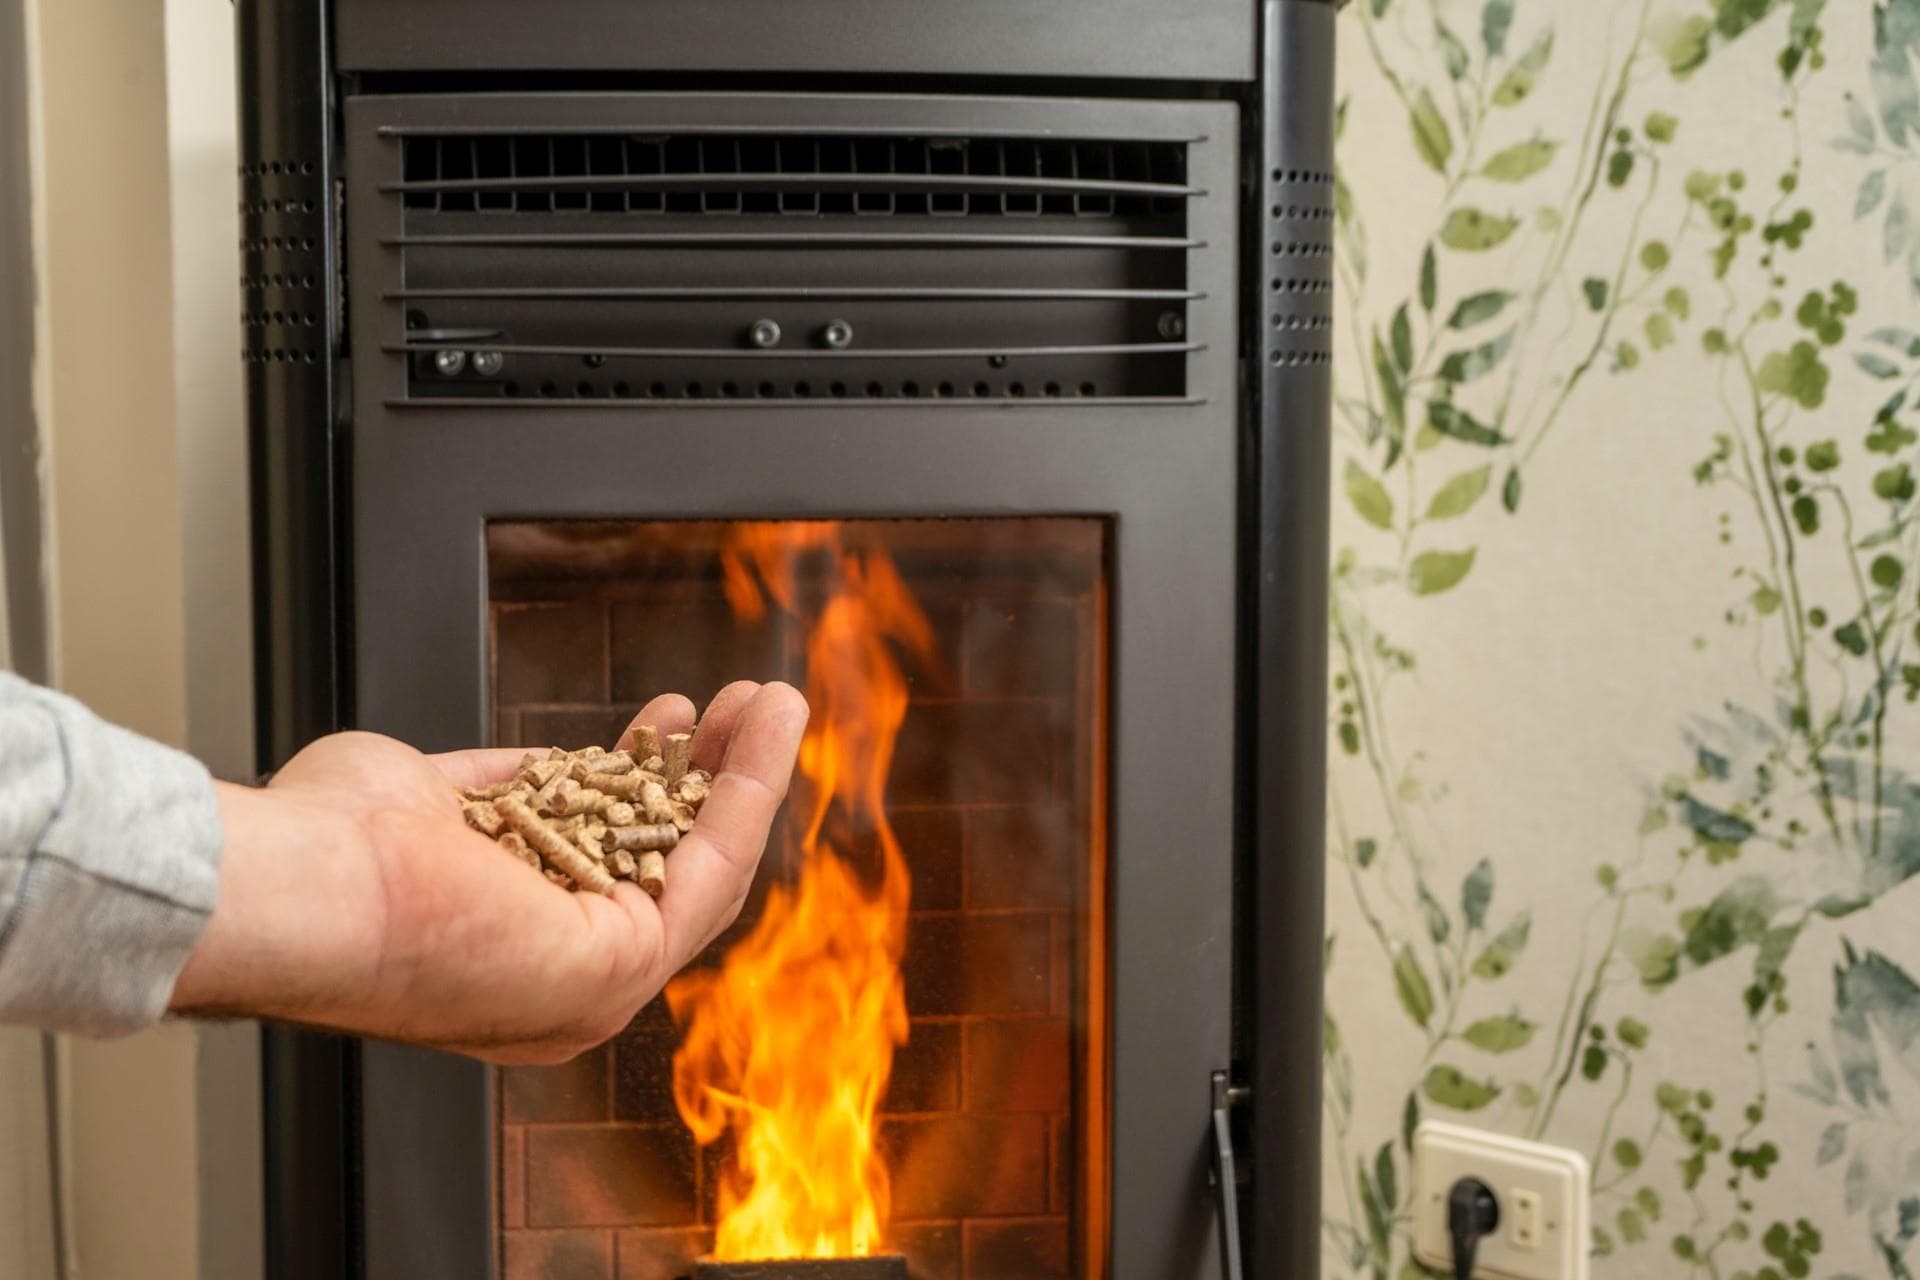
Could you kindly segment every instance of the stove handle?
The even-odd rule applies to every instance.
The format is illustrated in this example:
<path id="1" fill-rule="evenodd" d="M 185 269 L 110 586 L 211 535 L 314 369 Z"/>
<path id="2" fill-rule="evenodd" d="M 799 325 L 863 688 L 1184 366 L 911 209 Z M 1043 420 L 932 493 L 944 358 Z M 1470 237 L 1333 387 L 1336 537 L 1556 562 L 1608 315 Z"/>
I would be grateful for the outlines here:
<path id="1" fill-rule="evenodd" d="M 1230 1086 L 1226 1072 L 1215 1070 L 1211 1077 L 1211 1119 L 1215 1182 L 1219 1195 L 1219 1215 L 1223 1280 L 1244 1280 L 1238 1207 L 1235 1157 L 1231 1129 L 1231 1108 L 1247 1098 L 1247 1089 Z"/>

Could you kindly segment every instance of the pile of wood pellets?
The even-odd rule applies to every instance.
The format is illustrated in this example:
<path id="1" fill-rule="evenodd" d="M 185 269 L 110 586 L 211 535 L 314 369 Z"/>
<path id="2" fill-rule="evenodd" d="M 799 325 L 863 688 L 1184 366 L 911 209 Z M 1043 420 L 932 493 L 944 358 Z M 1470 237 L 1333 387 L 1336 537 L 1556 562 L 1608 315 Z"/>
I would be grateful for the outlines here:
<path id="1" fill-rule="evenodd" d="M 459 791 L 466 822 L 555 883 L 571 889 L 611 894 L 618 879 L 630 880 L 657 899 L 666 885 L 666 857 L 692 825 L 713 784 L 710 773 L 690 766 L 691 733 L 660 735 L 653 726 L 636 727 L 634 749 L 607 751 L 594 745 L 574 752 L 557 747 L 525 755 L 514 778 L 482 789 Z"/>

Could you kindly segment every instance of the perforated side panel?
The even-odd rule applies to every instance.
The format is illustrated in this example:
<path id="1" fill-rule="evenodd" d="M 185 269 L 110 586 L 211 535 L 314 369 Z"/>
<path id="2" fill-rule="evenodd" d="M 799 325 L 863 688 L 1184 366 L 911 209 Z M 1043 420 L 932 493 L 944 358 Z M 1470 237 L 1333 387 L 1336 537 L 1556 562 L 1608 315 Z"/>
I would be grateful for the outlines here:
<path id="1" fill-rule="evenodd" d="M 332 320 L 327 313 L 325 235 L 325 179 L 317 158 L 288 157 L 261 160 L 240 165 L 241 193 L 243 320 L 246 342 L 243 357 L 250 363 L 317 363 L 324 359 Z"/>
<path id="2" fill-rule="evenodd" d="M 1325 169 L 1272 166 L 1267 171 L 1268 318 L 1268 362 L 1286 368 L 1327 364 L 1330 359 L 1332 312 L 1333 174 Z M 1291 159 L 1291 155 L 1274 155 L 1271 160 Z"/>
<path id="3" fill-rule="evenodd" d="M 1258 211 L 1264 266 L 1253 471 L 1247 491 L 1257 510 L 1242 583 L 1254 615 L 1242 724 L 1252 834 L 1242 894 L 1252 978 L 1242 1007 L 1250 1028 L 1251 1171 L 1248 1275 L 1283 1277 L 1320 1275 L 1320 1057 L 1324 866 L 1326 635 L 1333 300 L 1333 5 L 1296 0 L 1269 0 L 1263 7 L 1261 169 Z"/>

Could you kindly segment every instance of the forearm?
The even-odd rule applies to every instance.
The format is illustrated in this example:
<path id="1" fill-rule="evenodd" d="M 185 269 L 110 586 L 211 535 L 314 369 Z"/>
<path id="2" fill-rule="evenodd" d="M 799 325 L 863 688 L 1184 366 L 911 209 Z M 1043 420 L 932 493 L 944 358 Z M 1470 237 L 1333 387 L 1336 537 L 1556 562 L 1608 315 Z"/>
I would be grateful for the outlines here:
<path id="1" fill-rule="evenodd" d="M 367 978 L 377 960 L 379 885 L 367 883 L 369 862 L 355 848 L 361 837 L 354 822 L 333 810 L 272 789 L 216 784 L 224 847 L 221 861 L 218 905 L 174 985 L 171 1007 L 174 1012 L 207 1016 L 269 1017 L 299 1022 L 325 1022 Z"/>

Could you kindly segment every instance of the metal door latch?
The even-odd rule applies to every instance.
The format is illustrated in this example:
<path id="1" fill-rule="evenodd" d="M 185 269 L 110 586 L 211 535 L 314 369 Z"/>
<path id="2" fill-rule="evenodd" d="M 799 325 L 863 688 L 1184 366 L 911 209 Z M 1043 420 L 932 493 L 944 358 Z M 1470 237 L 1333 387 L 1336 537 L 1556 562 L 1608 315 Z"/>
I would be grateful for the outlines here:
<path id="1" fill-rule="evenodd" d="M 1237 1196 L 1236 1166 L 1231 1127 L 1232 1106 L 1245 1102 L 1249 1095 L 1247 1088 L 1230 1085 L 1227 1072 L 1216 1070 L 1211 1074 L 1211 1114 L 1214 1179 L 1219 1195 L 1219 1215 L 1223 1280 L 1244 1280 Z"/>

